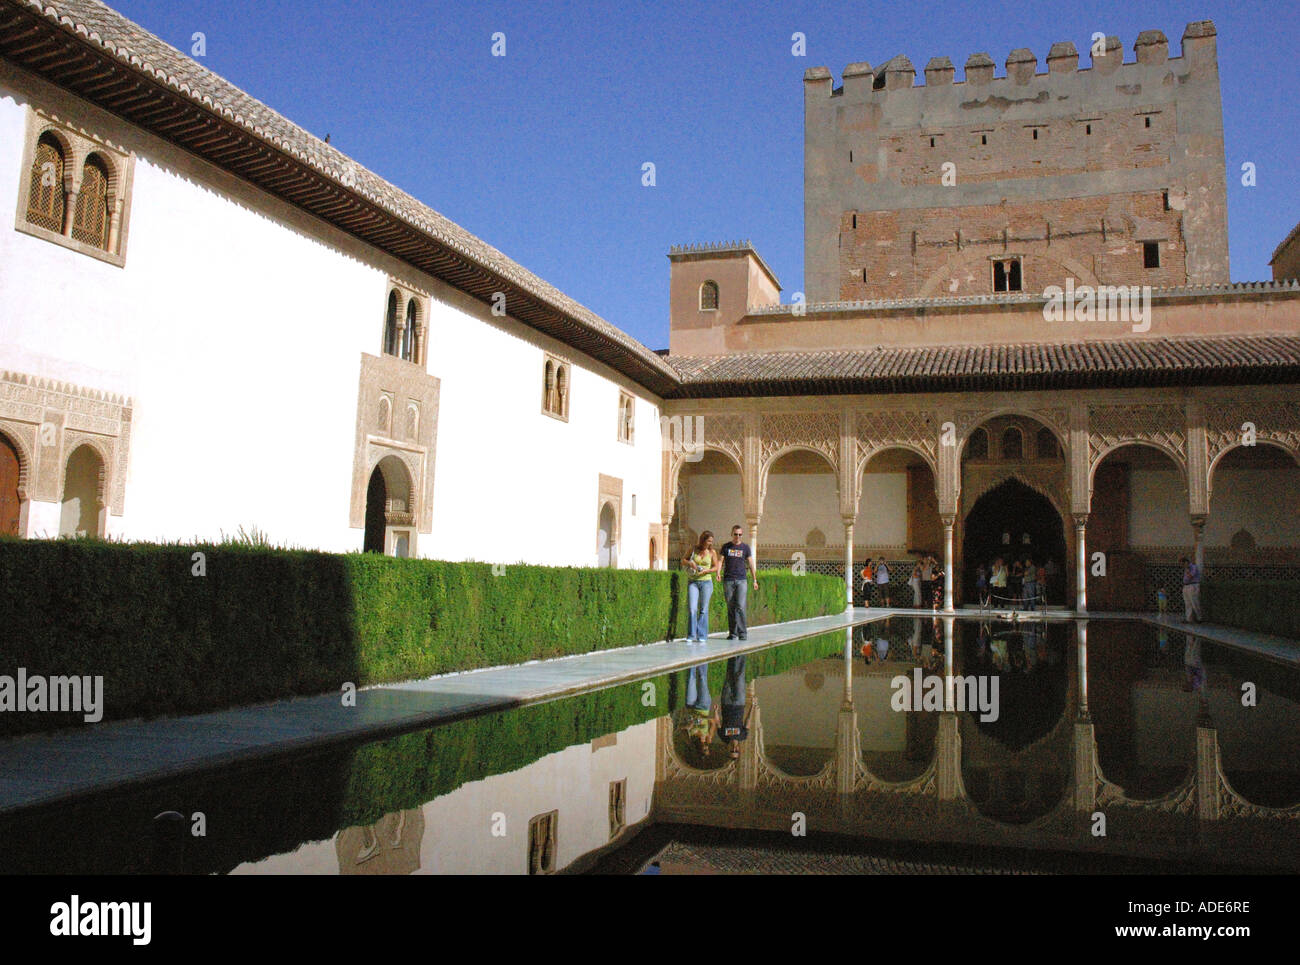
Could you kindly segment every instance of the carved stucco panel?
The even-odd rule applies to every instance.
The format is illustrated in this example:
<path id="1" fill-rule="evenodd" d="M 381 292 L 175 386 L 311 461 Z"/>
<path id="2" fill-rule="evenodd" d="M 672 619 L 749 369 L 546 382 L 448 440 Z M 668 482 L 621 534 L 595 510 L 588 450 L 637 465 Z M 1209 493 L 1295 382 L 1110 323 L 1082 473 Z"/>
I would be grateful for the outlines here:
<path id="1" fill-rule="evenodd" d="M 1091 474 L 1105 454 L 1122 445 L 1132 443 L 1143 443 L 1161 448 L 1173 457 L 1182 470 L 1186 471 L 1186 416 L 1182 405 L 1175 403 L 1137 404 L 1093 405 L 1089 407 L 1089 465 Z"/>

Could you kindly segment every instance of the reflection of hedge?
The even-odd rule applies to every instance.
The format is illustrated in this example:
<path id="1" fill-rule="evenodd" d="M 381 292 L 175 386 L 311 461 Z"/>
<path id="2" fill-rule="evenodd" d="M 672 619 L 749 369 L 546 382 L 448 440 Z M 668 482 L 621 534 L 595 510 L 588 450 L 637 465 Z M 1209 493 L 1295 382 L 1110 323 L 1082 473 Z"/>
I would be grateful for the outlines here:
<path id="1" fill-rule="evenodd" d="M 103 675 L 105 719 L 205 711 L 295 695 L 336 691 L 346 680 L 362 685 L 650 642 L 686 632 L 685 592 L 678 573 L 511 565 L 498 577 L 488 564 L 390 558 L 372 554 L 342 555 L 241 546 L 193 546 L 0 539 L 0 623 L 4 636 L 0 673 L 12 674 L 21 666 L 31 675 Z M 841 609 L 840 584 L 831 577 L 763 574 L 762 589 L 749 597 L 752 623 L 816 616 Z M 81 714 L 0 714 L 0 735 L 81 722 Z M 195 551 L 206 554 L 206 576 L 191 576 Z M 714 605 L 725 624 L 725 609 L 719 591 Z"/>
<path id="2" fill-rule="evenodd" d="M 41 816 L 0 817 L 0 867 L 11 873 L 59 872 L 94 874 L 157 870 L 157 855 L 184 852 L 183 870 L 190 873 L 224 872 L 246 862 L 293 851 L 305 842 L 325 840 L 346 827 L 373 824 L 386 814 L 420 806 L 467 783 L 518 770 L 551 753 L 646 722 L 668 712 L 670 681 L 662 677 L 560 700 L 472 718 L 352 748 L 338 748 L 195 775 L 156 785 L 41 810 Z M 751 654 L 746 669 L 751 679 L 784 671 L 812 660 L 843 652 L 843 632 L 836 632 Z M 154 848 L 152 816 L 168 810 L 206 814 L 207 836 L 173 835 L 170 847 Z M 725 662 L 718 660 L 710 667 L 716 696 Z"/>
<path id="3" fill-rule="evenodd" d="M 1201 600 L 1204 619 L 1208 622 L 1296 639 L 1300 640 L 1300 585 L 1294 581 L 1223 581 L 1215 579 L 1211 573 L 1211 578 L 1201 583 Z M 1170 600 L 1170 610 L 1177 613 L 1183 604 L 1180 596 Z"/>

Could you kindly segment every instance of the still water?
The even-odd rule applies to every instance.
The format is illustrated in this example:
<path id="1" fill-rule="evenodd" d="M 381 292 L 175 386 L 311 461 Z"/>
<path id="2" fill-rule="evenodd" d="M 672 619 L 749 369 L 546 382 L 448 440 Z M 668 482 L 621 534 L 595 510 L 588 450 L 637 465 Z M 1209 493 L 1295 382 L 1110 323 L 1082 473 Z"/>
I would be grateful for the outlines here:
<path id="1" fill-rule="evenodd" d="M 638 871 L 665 854 L 692 856 L 661 867 L 706 863 L 700 847 L 673 850 L 670 842 L 708 830 L 713 849 L 745 843 L 715 870 L 792 870 L 784 852 L 814 843 L 824 851 L 882 854 L 942 861 L 949 854 L 1045 855 L 1046 870 L 1077 871 L 1074 855 L 1097 861 L 1178 862 L 1178 869 L 1300 870 L 1300 674 L 1275 663 L 1137 623 L 893 618 L 852 632 L 827 635 L 670 675 L 371 742 L 230 768 L 0 818 L 0 873 L 297 873 L 330 874 L 544 873 L 590 869 Z"/>

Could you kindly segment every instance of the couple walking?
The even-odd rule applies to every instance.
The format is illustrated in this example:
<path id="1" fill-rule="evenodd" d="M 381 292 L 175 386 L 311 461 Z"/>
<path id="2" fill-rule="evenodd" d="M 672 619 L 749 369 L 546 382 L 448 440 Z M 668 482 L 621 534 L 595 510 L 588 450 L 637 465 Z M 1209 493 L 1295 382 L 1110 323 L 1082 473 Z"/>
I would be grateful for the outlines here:
<path id="1" fill-rule="evenodd" d="M 728 616 L 728 639 L 747 639 L 746 610 L 748 586 L 746 577 L 752 577 L 754 590 L 758 589 L 756 568 L 751 548 L 742 541 L 742 528 L 738 525 L 733 527 L 731 542 L 723 544 L 720 551 L 714 548 L 713 535 L 709 530 L 703 531 L 695 548 L 682 562 L 689 574 L 688 597 L 690 620 L 688 642 L 707 643 L 708 633 L 709 606 L 715 576 L 721 575 Z"/>
<path id="2" fill-rule="evenodd" d="M 699 664 L 688 671 L 686 693 L 686 730 L 688 738 L 694 741 L 700 753 L 707 758 L 715 734 L 725 742 L 730 759 L 738 759 L 740 752 L 739 744 L 747 738 L 750 715 L 746 705 L 746 655 L 742 654 L 727 659 L 725 677 L 718 705 L 713 705 L 709 691 L 707 662 Z"/>

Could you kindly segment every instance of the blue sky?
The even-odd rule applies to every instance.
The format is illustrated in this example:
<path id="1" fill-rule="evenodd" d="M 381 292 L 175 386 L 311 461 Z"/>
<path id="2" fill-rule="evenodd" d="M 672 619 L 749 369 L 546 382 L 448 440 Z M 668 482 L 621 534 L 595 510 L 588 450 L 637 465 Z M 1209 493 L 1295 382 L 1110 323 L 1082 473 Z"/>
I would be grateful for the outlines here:
<path id="1" fill-rule="evenodd" d="M 1010 49 L 1029 46 L 1043 67 L 1051 42 L 1070 39 L 1083 52 L 1095 31 L 1119 36 L 1129 62 L 1140 30 L 1163 29 L 1175 54 L 1187 21 L 1215 20 L 1224 109 L 1232 280 L 1266 280 L 1271 251 L 1300 219 L 1295 167 L 1300 133 L 1300 3 L 1145 2 L 1016 2 L 874 4 L 826 1 L 783 4 L 676 2 L 621 3 L 382 0 L 257 0 L 113 0 L 110 5 L 186 53 L 197 30 L 206 37 L 205 65 L 288 117 L 471 231 L 654 349 L 668 345 L 668 247 L 673 244 L 749 238 L 790 293 L 802 288 L 802 71 L 827 65 L 837 80 L 848 62 L 880 63 L 902 51 L 920 71 L 930 56 L 948 55 L 959 68 L 973 51 L 987 51 L 1001 68 Z M 807 57 L 791 56 L 791 35 L 798 30 L 807 37 Z M 1240 169 L 1245 160 L 1256 164 L 1257 186 L 1242 187 Z M 492 33 L 506 34 L 506 57 L 491 57 Z M 656 187 L 641 186 L 641 164 L 656 164 Z"/>

